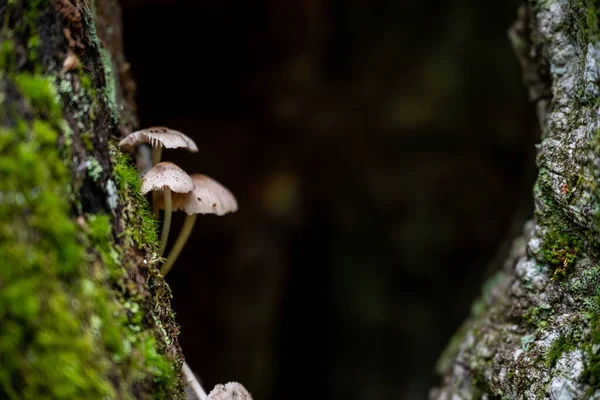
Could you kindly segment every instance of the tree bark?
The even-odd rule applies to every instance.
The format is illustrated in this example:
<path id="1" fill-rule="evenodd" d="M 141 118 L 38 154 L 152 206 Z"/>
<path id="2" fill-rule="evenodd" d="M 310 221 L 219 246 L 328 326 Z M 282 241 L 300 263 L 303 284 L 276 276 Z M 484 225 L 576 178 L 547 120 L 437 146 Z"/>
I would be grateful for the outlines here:
<path id="1" fill-rule="evenodd" d="M 156 224 L 140 191 L 138 173 L 128 156 L 122 153 L 115 145 L 122 133 L 128 132 L 137 124 L 133 96 L 135 88 L 122 53 L 119 5 L 116 0 L 0 0 L 0 399 L 102 399 L 185 398 L 181 376 L 182 355 L 177 340 L 178 330 L 170 304 L 171 292 L 158 271 Z"/>
<path id="2" fill-rule="evenodd" d="M 537 147 L 538 178 L 534 188 L 535 217 L 525 225 L 523 236 L 516 241 L 503 269 L 483 287 L 481 299 L 474 305 L 472 315 L 451 341 L 438 364 L 438 370 L 444 377 L 442 386 L 431 391 L 431 399 L 475 399 L 482 398 L 567 399 L 600 398 L 600 275 L 599 256 L 600 210 L 598 186 L 600 175 L 599 85 L 600 81 L 600 3 L 590 0 L 551 0 L 524 2 L 509 33 L 522 66 L 524 79 L 531 98 L 536 104 L 542 135 L 541 143 Z"/>

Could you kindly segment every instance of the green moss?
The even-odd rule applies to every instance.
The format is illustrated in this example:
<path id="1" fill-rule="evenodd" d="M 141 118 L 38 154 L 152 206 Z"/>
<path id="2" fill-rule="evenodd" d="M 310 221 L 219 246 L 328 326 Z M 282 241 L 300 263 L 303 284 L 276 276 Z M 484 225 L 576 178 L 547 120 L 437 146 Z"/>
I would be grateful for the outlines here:
<path id="1" fill-rule="evenodd" d="M 590 192 L 594 194 L 593 198 L 595 202 L 594 207 L 595 205 L 593 236 L 593 242 L 598 244 L 599 240 L 598 238 L 600 235 L 600 195 L 598 192 L 597 184 L 593 188 L 594 190 Z M 594 154 L 600 154 L 600 129 L 595 129 L 592 134 L 590 146 Z M 594 176 L 596 176 L 595 184 L 597 179 L 600 174 L 600 170 L 595 169 L 594 172 Z M 600 101 L 600 96 L 598 96 L 596 100 Z"/>
<path id="2" fill-rule="evenodd" d="M 600 314 L 593 312 L 589 315 L 591 331 L 591 336 L 590 340 L 583 348 L 587 353 L 587 361 L 586 359 L 584 370 L 581 377 L 584 382 L 590 385 L 590 394 L 600 389 L 600 351 L 598 351 L 598 347 L 600 344 Z M 600 306 L 600 296 L 596 296 L 596 301 Z"/>
<path id="3" fill-rule="evenodd" d="M 93 149 L 92 134 L 89 132 L 85 132 L 81 134 L 81 138 L 86 150 L 90 152 L 94 150 Z"/>
<path id="4" fill-rule="evenodd" d="M 554 268 L 553 279 L 567 276 L 569 269 L 577 259 L 579 253 L 582 248 L 582 242 L 578 237 L 566 231 L 563 231 L 557 228 L 553 228 L 548 231 L 543 242 L 542 252 L 546 261 Z M 557 227 L 566 225 L 554 225 Z"/>
<path id="5" fill-rule="evenodd" d="M 61 107 L 59 101 L 58 93 L 50 78 L 31 74 L 23 73 L 18 75 L 14 78 L 15 82 L 23 94 L 29 101 L 34 109 L 44 117 L 52 121 L 56 121 L 61 119 Z"/>
<path id="6" fill-rule="evenodd" d="M 30 62 L 35 63 L 39 57 L 40 38 L 36 35 L 30 37 L 27 44 L 28 54 L 28 58 Z"/>
<path id="7" fill-rule="evenodd" d="M 529 308 L 523 317 L 528 324 L 535 327 L 540 330 L 545 329 L 548 325 L 548 320 L 553 317 L 554 312 L 553 308 L 548 304 L 542 304 L 542 305 Z"/>
<path id="8" fill-rule="evenodd" d="M 591 40 L 598 40 L 600 31 L 599 26 L 600 4 L 600 0 L 588 0 L 586 3 L 585 13 L 585 17 L 586 27 Z"/>
<path id="9" fill-rule="evenodd" d="M 26 130 L 3 128 L 0 167 L 0 192 L 2 196 L 0 203 L 0 259 L 4 261 L 0 273 L 0 319 L 3 327 L 0 331 L 0 352 L 3 356 L 0 372 L 0 398 L 15 399 L 58 399 L 114 397 L 114 390 L 107 378 L 109 364 L 102 358 L 103 346 L 99 345 L 89 329 L 87 313 L 95 308 L 99 288 L 95 283 L 86 294 L 76 282 L 78 277 L 84 274 L 85 248 L 79 243 L 80 233 L 68 214 L 69 206 L 67 200 L 68 172 L 59 155 L 56 144 L 57 134 L 50 122 L 39 120 L 32 124 L 26 124 Z"/>
<path id="10" fill-rule="evenodd" d="M 123 296 L 117 299 L 120 304 L 121 316 L 116 330 L 112 332 L 112 339 L 105 344 L 114 352 L 111 356 L 113 361 L 123 364 L 127 361 L 134 369 L 122 370 L 121 380 L 135 384 L 139 373 L 149 374 L 154 381 L 167 385 L 173 382 L 175 372 L 170 360 L 163 355 L 158 353 L 158 345 L 152 331 L 144 329 L 144 314 L 138 303 Z M 91 241 L 94 249 L 98 250 L 109 279 L 113 286 L 123 286 L 128 273 L 127 268 L 121 261 L 118 247 L 114 241 L 112 233 L 113 227 L 112 217 L 106 214 L 90 215 L 87 221 L 89 228 Z"/>
<path id="11" fill-rule="evenodd" d="M 569 2 L 569 13 L 570 21 L 578 21 L 578 23 L 569 22 L 567 32 L 587 47 L 587 43 L 592 40 L 598 40 L 600 35 L 598 20 L 598 16 L 600 12 L 600 0 L 574 0 Z"/>
<path id="12" fill-rule="evenodd" d="M 79 78 L 80 78 L 80 82 L 84 90 L 92 95 L 96 94 L 95 93 L 95 88 L 92 87 L 91 79 L 89 75 L 84 73 L 80 73 Z"/>
<path id="13" fill-rule="evenodd" d="M 546 363 L 548 367 L 553 367 L 558 360 L 564 353 L 569 352 L 577 348 L 577 341 L 572 337 L 566 337 L 565 335 L 561 334 L 552 344 L 548 350 L 546 357 Z"/>
<path id="14" fill-rule="evenodd" d="M 149 210 L 147 199 L 141 194 L 141 181 L 139 177 L 138 172 L 133 163 L 131 157 L 127 154 L 119 150 L 116 146 L 112 146 L 111 152 L 115 160 L 114 176 L 120 193 L 122 194 L 124 203 L 131 203 L 140 205 L 139 210 L 130 210 L 140 219 L 139 224 L 133 224 L 128 221 L 124 236 L 133 238 L 137 245 L 148 245 L 155 249 L 158 247 L 158 236 L 157 232 L 158 226 L 157 221 Z M 130 229 L 129 226 L 134 227 L 141 226 L 141 229 Z M 128 198 L 132 198 L 132 202 L 127 202 Z"/>
<path id="15" fill-rule="evenodd" d="M 12 70 L 15 60 L 15 53 L 13 40 L 5 39 L 0 43 L 0 70 Z"/>
<path id="16" fill-rule="evenodd" d="M 3 357 L 0 373 L 0 398 L 15 399 L 67 399 L 78 398 L 95 399 L 116 398 L 117 390 L 121 398 L 133 398 L 133 389 L 150 378 L 165 393 L 169 393 L 168 385 L 173 383 L 175 371 L 172 361 L 159 352 L 154 332 L 145 325 L 142 310 L 129 300 L 114 295 L 111 288 L 122 286 L 128 272 L 120 260 L 119 249 L 114 240 L 112 217 L 108 215 L 87 215 L 85 227 L 79 227 L 69 215 L 68 187 L 70 177 L 56 144 L 60 122 L 38 119 L 31 123 L 21 122 L 17 128 L 3 128 L 1 133 L 0 184 L 0 259 L 4 260 L 0 273 L 0 319 L 4 325 L 0 332 L 0 353 Z M 27 92 L 32 96 L 28 101 L 46 111 L 54 109 L 54 105 L 47 103 L 54 97 L 38 87 Z M 121 384 L 118 389 L 111 385 L 115 378 Z M 32 87 L 18 80 L 27 90 Z M 92 247 L 97 253 L 86 253 Z"/>
<path id="17" fill-rule="evenodd" d="M 44 0 L 29 0 L 27 4 L 27 10 L 25 16 L 25 20 L 32 24 L 38 19 L 42 8 L 46 3 Z M 20 0 L 13 0 L 12 3 L 16 3 Z"/>
<path id="18" fill-rule="evenodd" d="M 62 77 L 54 68 L 61 63 L 57 59 L 45 77 L 40 74 L 43 68 L 39 60 L 47 36 L 36 34 L 44 26 L 35 22 L 52 4 L 41 0 L 28 1 L 16 0 L 25 7 L 8 4 L 7 15 L 12 12 L 12 26 L 5 25 L 2 34 L 4 39 L 0 44 L 0 122 L 11 125 L 0 126 L 0 256 L 2 266 L 0 271 L 0 399 L 106 399 L 181 398 L 182 390 L 176 349 L 167 347 L 176 337 L 177 330 L 169 304 L 170 291 L 156 270 L 139 255 L 157 245 L 156 224 L 139 189 L 139 178 L 131 176 L 132 164 L 111 151 L 112 162 L 121 173 L 121 188 L 111 180 L 103 181 L 98 167 L 102 168 L 96 157 L 106 157 L 106 149 L 94 149 L 92 145 L 95 115 L 103 115 L 103 124 L 108 119 L 107 104 L 111 104 L 112 122 L 116 122 L 116 84 L 112 69 L 103 69 L 108 88 L 93 88 L 99 82 L 81 70 Z M 70 144 L 74 151 L 90 160 L 92 177 L 109 192 L 111 183 L 115 200 L 112 214 L 80 214 L 79 188 L 71 188 Z M 27 64 L 18 66 L 31 72 L 16 72 L 14 43 L 26 44 Z M 90 132 L 71 142 L 71 129 L 61 115 L 65 104 L 76 123 L 75 132 Z M 123 232 L 117 237 L 114 226 L 124 226 L 133 239 L 130 244 Z M 87 25 L 94 24 L 89 19 L 89 10 L 84 7 L 82 12 Z M 91 41 L 100 46 L 94 33 Z M 3 101 L 10 94 L 10 104 Z M 126 221 L 117 220 L 127 214 Z"/>
<path id="19" fill-rule="evenodd" d="M 114 244 L 112 240 L 112 228 L 113 230 L 112 218 L 106 214 L 92 214 L 87 217 L 87 222 L 89 229 L 91 242 L 95 249 L 99 251 L 105 266 L 110 271 L 116 268 L 114 267 L 119 264 L 119 257 L 114 248 Z"/>

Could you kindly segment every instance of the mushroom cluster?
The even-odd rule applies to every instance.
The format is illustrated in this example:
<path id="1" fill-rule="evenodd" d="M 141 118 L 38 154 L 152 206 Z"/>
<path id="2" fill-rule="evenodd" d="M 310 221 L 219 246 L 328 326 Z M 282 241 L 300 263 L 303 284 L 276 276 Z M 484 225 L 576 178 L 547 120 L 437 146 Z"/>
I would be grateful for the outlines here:
<path id="1" fill-rule="evenodd" d="M 174 163 L 166 161 L 161 163 L 162 149 L 182 148 L 192 152 L 198 152 L 197 146 L 191 138 L 181 132 L 165 127 L 150 127 L 130 134 L 119 142 L 119 146 L 126 151 L 134 153 L 141 144 L 149 144 L 152 148 L 152 168 L 142 176 L 142 185 L 141 189 L 144 194 L 152 192 L 152 203 L 156 214 L 162 209 L 164 213 L 159 250 L 157 255 L 162 256 L 165 250 L 170 230 L 172 212 L 181 210 L 187 214 L 184 224 L 169 254 L 161 268 L 163 276 L 167 274 L 174 264 L 189 237 L 198 214 L 214 214 L 219 216 L 237 211 L 238 207 L 237 201 L 230 191 L 211 177 L 201 174 L 194 174 L 190 175 Z"/>
<path id="2" fill-rule="evenodd" d="M 217 384 L 213 389 L 207 396 L 207 400 L 252 400 L 252 396 L 248 391 L 241 383 L 233 381 L 225 384 Z"/>
<path id="3" fill-rule="evenodd" d="M 185 360 L 182 367 L 183 377 L 187 385 L 186 392 L 186 396 L 188 400 L 253 400 L 251 393 L 240 383 L 235 381 L 228 382 L 224 384 L 218 384 L 207 394 L 194 373 Z"/>
<path id="4" fill-rule="evenodd" d="M 190 175 L 174 163 L 161 160 L 163 148 L 182 148 L 192 152 L 198 152 L 197 146 L 191 138 L 181 132 L 165 127 L 151 127 L 129 134 L 118 143 L 121 148 L 131 153 L 136 152 L 140 145 L 149 144 L 152 149 L 152 166 L 148 171 L 143 173 L 141 189 L 142 193 L 152 192 L 152 205 L 157 217 L 160 210 L 165 210 L 158 253 L 161 257 L 166 248 L 171 224 L 171 215 L 173 211 L 183 211 L 187 214 L 182 228 L 169 254 L 161 268 L 161 273 L 165 276 L 171 269 L 191 234 L 198 214 L 214 214 L 220 216 L 237 211 L 238 207 L 236 199 L 228 189 L 209 176 L 197 173 Z M 239 382 L 229 382 L 224 385 L 218 385 L 207 395 L 186 362 L 183 362 L 183 372 L 189 391 L 199 400 L 253 400 L 250 394 Z"/>

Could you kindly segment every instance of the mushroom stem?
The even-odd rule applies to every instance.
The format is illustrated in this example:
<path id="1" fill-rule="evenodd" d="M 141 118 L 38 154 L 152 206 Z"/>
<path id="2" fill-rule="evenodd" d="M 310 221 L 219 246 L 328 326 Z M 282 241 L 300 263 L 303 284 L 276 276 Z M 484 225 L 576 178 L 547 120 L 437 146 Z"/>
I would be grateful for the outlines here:
<path id="1" fill-rule="evenodd" d="M 162 146 L 157 146 L 152 148 L 152 162 L 153 166 L 157 164 L 161 161 L 162 151 Z"/>
<path id="2" fill-rule="evenodd" d="M 161 269 L 161 272 L 164 277 L 167 274 L 174 264 L 177 258 L 184 246 L 191 233 L 193 227 L 197 218 L 197 214 L 194 214 L 186 216 L 183 226 L 166 260 Z"/>
<path id="3" fill-rule="evenodd" d="M 160 146 L 152 147 L 152 167 L 153 167 L 160 162 L 162 154 L 162 146 L 158 145 Z M 156 206 L 158 195 L 159 194 L 153 191 L 152 194 L 152 205 L 155 216 L 158 217 L 159 211 L 158 207 Z"/>
<path id="4" fill-rule="evenodd" d="M 164 200 L 165 211 L 163 220 L 163 224 L 161 236 L 161 242 L 159 251 L 158 255 L 161 257 L 165 250 L 171 224 L 172 204 L 171 188 L 165 186 L 164 191 L 165 202 Z"/>
<path id="5" fill-rule="evenodd" d="M 205 400 L 207 397 L 207 395 L 200 383 L 186 362 L 184 360 L 182 371 L 187 382 L 189 388 L 193 391 L 196 396 L 198 400 Z"/>

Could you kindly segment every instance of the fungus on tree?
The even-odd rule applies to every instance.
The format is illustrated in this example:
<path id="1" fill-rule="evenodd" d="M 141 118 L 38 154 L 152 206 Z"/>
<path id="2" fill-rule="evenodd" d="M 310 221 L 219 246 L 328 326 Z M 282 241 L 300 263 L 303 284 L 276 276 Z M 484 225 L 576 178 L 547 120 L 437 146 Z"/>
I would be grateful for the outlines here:
<path id="1" fill-rule="evenodd" d="M 192 174 L 191 177 L 195 187 L 193 191 L 185 194 L 174 194 L 172 200 L 172 210 L 183 210 L 187 214 L 182 228 L 175 243 L 162 267 L 162 274 L 165 276 L 172 267 L 185 244 L 191 232 L 196 220 L 197 214 L 213 214 L 221 216 L 238 210 L 238 204 L 236 199 L 230 191 L 216 180 L 204 174 Z M 166 208 L 166 203 L 158 202 L 158 208 Z"/>
<path id="2" fill-rule="evenodd" d="M 161 160 L 163 146 L 170 149 L 178 148 L 182 148 L 194 153 L 198 151 L 197 145 L 190 137 L 179 131 L 161 126 L 155 126 L 133 132 L 128 135 L 119 142 L 119 146 L 125 150 L 131 153 L 135 152 L 141 144 L 149 144 L 152 148 L 152 166 L 157 165 Z M 152 199 L 155 216 L 159 213 L 155 205 L 158 200 L 156 193 L 153 193 Z"/>
<path id="3" fill-rule="evenodd" d="M 150 144 L 152 148 L 152 155 L 153 165 L 159 164 L 161 158 L 163 147 L 171 149 L 178 148 L 182 148 L 194 153 L 198 151 L 197 145 L 191 138 L 179 131 L 164 127 L 150 127 L 145 129 L 136 131 L 128 135 L 119 142 L 120 147 L 129 152 L 134 152 L 140 144 Z"/>
<path id="4" fill-rule="evenodd" d="M 165 249 L 171 224 L 172 202 L 172 193 L 190 193 L 194 188 L 194 184 L 192 178 L 182 169 L 173 163 L 169 162 L 160 162 L 150 169 L 147 174 L 143 177 L 142 182 L 141 190 L 144 194 L 150 191 L 163 191 L 164 195 L 164 209 L 165 211 L 161 236 L 161 243 L 158 255 L 162 255 Z"/>
<path id="5" fill-rule="evenodd" d="M 229 382 L 225 384 L 220 384 L 216 385 L 212 391 L 208 395 L 207 400 L 252 400 L 252 396 L 244 386 L 238 382 Z"/>

